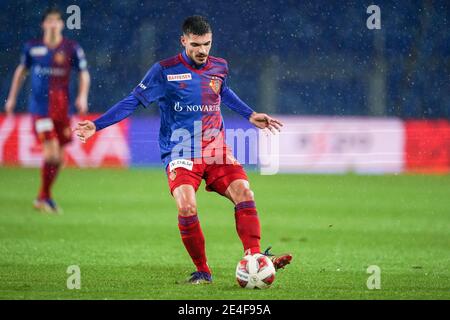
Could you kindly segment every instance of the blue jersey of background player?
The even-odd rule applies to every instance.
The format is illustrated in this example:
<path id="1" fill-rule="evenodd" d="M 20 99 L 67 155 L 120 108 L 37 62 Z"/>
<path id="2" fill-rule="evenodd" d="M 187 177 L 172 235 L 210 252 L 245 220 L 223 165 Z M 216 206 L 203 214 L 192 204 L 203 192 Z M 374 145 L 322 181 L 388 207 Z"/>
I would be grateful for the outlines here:
<path id="1" fill-rule="evenodd" d="M 197 269 L 187 281 L 193 284 L 212 282 L 211 271 L 207 263 L 204 237 L 198 220 L 195 194 L 202 180 L 206 180 L 206 190 L 216 192 L 232 201 L 235 206 L 236 229 L 244 247 L 244 254 L 254 254 L 261 253 L 260 242 L 260 225 L 253 194 L 243 167 L 235 161 L 225 161 L 230 153 L 223 139 L 224 127 L 220 109 L 222 103 L 242 115 L 257 127 L 262 129 L 279 130 L 282 123 L 266 114 L 255 112 L 240 99 L 227 85 L 228 65 L 224 59 L 209 56 L 212 40 L 212 33 L 210 25 L 203 17 L 195 16 L 186 19 L 183 24 L 181 42 L 185 49 L 182 53 L 154 64 L 143 79 L 129 95 L 93 122 L 85 120 L 79 123 L 75 129 L 80 140 L 84 142 L 97 131 L 124 119 L 134 112 L 140 104 L 146 107 L 155 101 L 159 104 L 161 119 L 160 140 L 161 156 L 166 168 L 170 190 L 177 204 L 179 227 L 182 240 Z M 291 254 L 270 255 L 276 269 L 283 267 L 292 260 Z M 212 157 L 219 161 L 207 161 Z"/>
<path id="2" fill-rule="evenodd" d="M 21 85 L 29 71 L 31 80 L 31 89 L 29 101 L 29 111 L 32 115 L 34 132 L 38 140 L 43 145 L 43 162 L 41 170 L 41 184 L 38 196 L 33 203 L 34 208 L 44 212 L 56 213 L 60 210 L 52 198 L 51 191 L 64 159 L 64 148 L 71 140 L 71 133 L 69 113 L 69 82 L 72 69 L 78 71 L 79 77 L 78 93 L 75 105 L 81 115 L 88 111 L 88 97 L 90 78 L 83 50 L 76 42 L 63 37 L 62 32 L 64 25 L 61 12 L 56 8 L 49 8 L 43 14 L 41 26 L 43 33 L 42 38 L 30 41 L 24 45 L 19 66 L 15 70 L 9 94 L 5 106 L 5 111 L 9 114 L 13 113 Z"/>

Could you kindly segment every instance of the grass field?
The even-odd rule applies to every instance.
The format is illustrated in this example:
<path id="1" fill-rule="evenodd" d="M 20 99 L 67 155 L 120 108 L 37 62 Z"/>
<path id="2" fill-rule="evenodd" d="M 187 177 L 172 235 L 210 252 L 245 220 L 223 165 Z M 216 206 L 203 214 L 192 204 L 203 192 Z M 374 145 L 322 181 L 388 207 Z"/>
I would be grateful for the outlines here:
<path id="1" fill-rule="evenodd" d="M 250 180 L 255 194 L 262 225 L 263 246 L 272 245 L 275 252 L 292 251 L 294 258 L 291 265 L 279 272 L 273 286 L 267 290 L 243 290 L 237 284 L 234 277 L 235 267 L 243 252 L 235 230 L 233 205 L 225 199 L 204 191 L 203 184 L 198 193 L 199 216 L 205 234 L 209 261 L 214 273 L 214 284 L 207 286 L 180 285 L 175 282 L 186 277 L 194 270 L 181 242 L 177 226 L 177 211 L 169 194 L 164 173 L 160 170 L 65 169 L 58 179 L 54 195 L 65 212 L 61 216 L 40 215 L 30 207 L 39 182 L 37 169 L 1 168 L 0 173 L 0 299 L 450 299 L 450 176 L 422 176 L 288 175 L 266 176 L 250 173 Z M 70 290 L 66 288 L 67 268 L 71 265 L 79 265 L 81 272 L 81 290 Z M 365 284 L 370 275 L 365 271 L 370 264 L 381 267 L 381 290 L 369 290 Z"/>

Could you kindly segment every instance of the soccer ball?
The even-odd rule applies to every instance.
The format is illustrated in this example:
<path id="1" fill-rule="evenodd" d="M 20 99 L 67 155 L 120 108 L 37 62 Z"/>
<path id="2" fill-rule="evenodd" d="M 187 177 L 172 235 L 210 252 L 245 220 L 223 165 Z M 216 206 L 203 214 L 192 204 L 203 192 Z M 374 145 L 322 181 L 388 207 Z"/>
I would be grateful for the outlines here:
<path id="1" fill-rule="evenodd" d="M 260 289 L 267 288 L 271 285 L 275 278 L 275 274 L 276 272 L 272 262 L 267 256 L 260 254 L 256 254 L 252 255 L 248 255 L 241 259 L 238 264 L 236 270 L 236 277 L 237 281 L 241 287 L 249 289 Z"/>

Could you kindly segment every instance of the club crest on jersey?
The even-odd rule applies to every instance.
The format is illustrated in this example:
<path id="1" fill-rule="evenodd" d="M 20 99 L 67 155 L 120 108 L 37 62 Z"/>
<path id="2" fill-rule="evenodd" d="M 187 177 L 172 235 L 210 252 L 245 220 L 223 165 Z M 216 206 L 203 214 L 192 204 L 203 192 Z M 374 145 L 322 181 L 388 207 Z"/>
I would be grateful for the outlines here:
<path id="1" fill-rule="evenodd" d="M 59 65 L 64 64 L 65 59 L 65 55 L 62 51 L 58 51 L 60 52 L 55 53 L 54 58 L 55 63 L 59 64 L 61 64 Z"/>
<path id="2" fill-rule="evenodd" d="M 167 76 L 167 80 L 170 81 L 181 81 L 192 80 L 192 74 L 190 73 L 186 73 L 184 74 L 168 74 Z"/>
<path id="3" fill-rule="evenodd" d="M 209 84 L 209 85 L 216 94 L 218 94 L 220 92 L 221 88 L 221 80 L 217 77 L 213 76 Z"/>

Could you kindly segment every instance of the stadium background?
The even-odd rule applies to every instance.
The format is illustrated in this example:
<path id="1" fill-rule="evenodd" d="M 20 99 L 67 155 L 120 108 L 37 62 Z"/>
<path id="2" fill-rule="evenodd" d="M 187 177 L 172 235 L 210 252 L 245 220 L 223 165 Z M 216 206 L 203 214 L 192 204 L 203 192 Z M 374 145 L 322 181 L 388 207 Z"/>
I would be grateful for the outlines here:
<path id="1" fill-rule="evenodd" d="M 327 119 L 317 125 L 314 133 L 298 131 L 291 139 L 297 153 L 304 157 L 319 152 L 331 154 L 338 148 L 343 156 L 364 152 L 371 153 L 397 154 L 397 159 L 383 158 L 363 172 L 399 172 L 410 170 L 447 172 L 450 165 L 449 128 L 448 121 L 430 122 L 407 122 L 413 119 L 444 120 L 450 117 L 449 63 L 450 51 L 448 20 L 449 4 L 445 1 L 410 1 L 401 5 L 391 1 L 376 2 L 381 8 L 381 30 L 369 30 L 366 26 L 368 1 L 342 1 L 338 6 L 327 1 L 307 2 L 289 1 L 237 2 L 231 5 L 227 2 L 216 3 L 212 6 L 210 2 L 116 1 L 106 4 L 94 1 L 62 1 L 57 3 L 63 9 L 75 3 L 81 8 L 81 30 L 65 30 L 65 35 L 78 41 L 86 51 L 92 80 L 89 102 L 91 112 L 102 112 L 129 93 L 156 60 L 179 53 L 180 22 L 188 14 L 203 14 L 209 18 L 214 28 L 214 44 L 212 53 L 228 60 L 231 68 L 230 83 L 240 96 L 258 111 L 281 115 L 314 116 L 345 116 L 380 117 L 404 121 L 394 129 L 395 124 L 372 128 L 360 117 L 360 125 L 374 132 L 389 130 L 398 136 L 398 145 L 389 149 L 378 146 L 359 146 L 370 142 L 366 132 L 350 127 L 350 135 L 341 135 L 342 129 L 327 128 L 335 119 Z M 2 33 L 0 61 L 2 96 L 6 97 L 23 41 L 41 36 L 38 25 L 46 2 L 24 1 L 20 3 L 5 0 L 1 5 L 0 17 L 6 27 L 16 31 Z M 132 119 L 131 132 L 124 132 L 127 141 L 116 161 L 118 165 L 156 165 L 160 164 L 158 154 L 142 152 L 157 149 L 158 107 L 136 113 Z M 2 164 L 38 165 L 38 156 L 11 151 L 20 139 L 13 138 L 3 143 Z M 348 171 L 358 167 L 357 160 L 347 160 L 337 169 L 328 169 L 327 165 L 287 167 L 286 171 L 311 172 Z M 223 108 L 228 127 L 238 127 L 244 125 L 227 108 Z M 20 93 L 17 111 L 26 112 L 29 83 Z M 80 160 L 86 166 L 105 164 L 104 159 Z M 324 149 L 317 145 L 325 130 L 329 147 Z M 11 124 L 3 123 L 4 131 L 14 135 L 10 126 L 20 127 L 19 123 Z M 307 119 L 292 119 L 293 124 L 301 120 L 308 127 Z M 382 165 L 389 162 L 398 164 L 387 168 Z M 389 139 L 389 134 L 378 139 Z M 304 161 L 293 157 L 292 161 Z"/>
<path id="2" fill-rule="evenodd" d="M 281 172 L 300 173 L 397 173 L 410 172 L 445 173 L 438 176 L 408 175 L 362 176 L 284 175 L 265 177 L 249 172 L 261 212 L 265 240 L 280 250 L 292 250 L 298 262 L 286 273 L 281 273 L 273 290 L 250 294 L 232 286 L 233 270 L 241 250 L 233 232 L 232 208 L 213 195 L 199 191 L 199 204 L 210 250 L 210 262 L 216 272 L 217 286 L 200 291 L 171 285 L 191 263 L 180 245 L 164 175 L 161 170 L 65 169 L 57 181 L 55 195 L 65 211 L 61 219 L 42 219 L 29 208 L 39 181 L 40 150 L 31 132 L 31 123 L 26 111 L 29 83 L 21 90 L 15 118 L 0 117 L 0 165 L 1 193 L 0 298 L 231 298 L 260 299 L 331 298 L 449 298 L 448 226 L 450 151 L 450 30 L 449 26 L 450 6 L 448 1 L 243 1 L 130 1 L 56 1 L 61 10 L 74 3 L 81 8 L 81 30 L 64 30 L 64 35 L 78 41 L 85 50 L 92 79 L 89 101 L 91 113 L 100 114 L 130 92 L 154 62 L 179 52 L 180 23 L 186 15 L 201 14 L 208 17 L 214 30 L 213 54 L 229 60 L 231 87 L 256 110 L 276 115 L 288 123 L 281 137 Z M 105 130 L 85 146 L 75 140 L 68 151 L 67 165 L 82 167 L 121 167 L 160 166 L 157 137 L 159 122 L 158 109 L 140 110 L 128 120 Z M 24 40 L 40 36 L 39 24 L 43 11 L 55 1 L 0 1 L 0 22 L 4 29 L 0 36 L 0 97 L 5 100 Z M 366 267 L 372 263 L 380 264 L 385 275 L 381 292 L 371 292 L 366 289 Z M 85 275 L 81 293 L 65 289 L 67 265 L 79 263 Z M 372 3 L 381 7 L 381 30 L 368 30 L 366 8 Z M 250 127 L 224 107 L 226 127 Z M 258 152 L 253 145 L 247 143 L 248 152 Z"/>
<path id="3" fill-rule="evenodd" d="M 81 7 L 81 29 L 65 30 L 65 35 L 78 41 L 86 51 L 92 80 L 89 102 L 91 112 L 101 113 L 128 94 L 154 62 L 179 52 L 180 23 L 185 15 L 202 14 L 209 18 L 214 29 L 214 42 L 212 53 L 228 60 L 231 68 L 230 83 L 240 96 L 258 111 L 281 115 L 314 116 L 338 116 L 342 122 L 345 116 L 382 117 L 395 121 L 385 126 L 371 128 L 371 124 L 360 118 L 360 124 L 370 132 L 342 124 L 352 134 L 342 135 L 342 129 L 329 129 L 329 123 L 336 123 L 335 119 L 326 118 L 320 123 L 313 122 L 315 132 L 302 132 L 301 126 L 291 138 L 295 151 L 305 157 L 319 152 L 334 153 L 337 148 L 342 154 L 369 153 L 398 154 L 397 159 L 379 158 L 379 168 L 375 165 L 362 172 L 387 172 L 411 170 L 447 172 L 450 165 L 449 128 L 448 121 L 434 121 L 450 118 L 449 62 L 450 50 L 448 19 L 449 6 L 447 1 L 410 1 L 401 5 L 391 1 L 381 1 L 377 3 L 381 8 L 381 30 L 369 30 L 366 26 L 368 1 L 343 1 L 338 6 L 326 1 L 308 2 L 289 1 L 237 2 L 232 6 L 228 2 L 210 3 L 151 1 L 116 1 L 106 4 L 94 1 L 62 1 L 57 3 L 63 10 L 73 3 Z M 42 2 L 24 1 L 20 4 L 10 1 L 3 1 L 0 16 L 4 25 L 16 31 L 2 33 L 0 61 L 2 96 L 6 97 L 15 65 L 24 41 L 40 36 L 39 22 L 46 5 Z M 117 161 L 119 165 L 159 165 L 158 154 L 142 152 L 157 149 L 158 110 L 156 106 L 147 110 L 141 109 L 132 120 L 134 124 L 124 133 L 127 141 Z M 38 156 L 11 154 L 18 139 L 4 142 L 2 162 L 8 164 L 18 162 L 23 165 L 36 165 L 37 160 L 24 159 Z M 371 146 L 372 134 L 390 129 L 399 141 L 396 147 Z M 348 160 L 339 169 L 327 170 L 327 165 L 287 167 L 286 171 L 317 171 L 322 172 L 351 170 L 358 166 L 358 160 Z M 18 102 L 18 111 L 26 112 L 29 83 L 21 92 Z M 228 128 L 243 126 L 227 108 L 223 108 Z M 79 160 L 86 165 L 96 166 L 104 163 L 103 159 Z M 329 147 L 324 149 L 317 145 L 320 135 L 325 135 Z M 384 168 L 382 163 L 397 162 L 394 167 Z M 308 127 L 308 119 L 297 118 L 293 123 L 301 121 Z M 408 122 L 414 119 L 427 119 L 433 122 Z M 394 128 L 397 119 L 404 121 Z M 4 123 L 4 127 L 21 125 Z M 389 134 L 377 139 L 390 139 Z M 293 157 L 292 161 L 304 161 Z"/>

